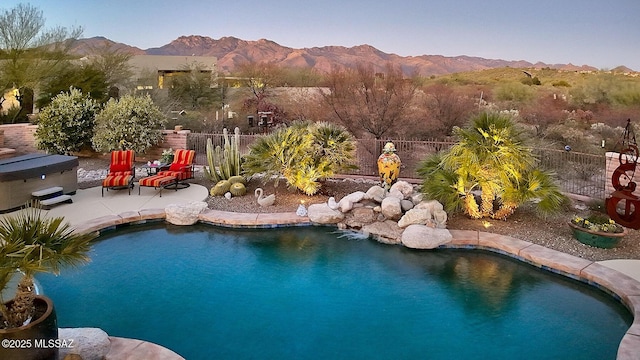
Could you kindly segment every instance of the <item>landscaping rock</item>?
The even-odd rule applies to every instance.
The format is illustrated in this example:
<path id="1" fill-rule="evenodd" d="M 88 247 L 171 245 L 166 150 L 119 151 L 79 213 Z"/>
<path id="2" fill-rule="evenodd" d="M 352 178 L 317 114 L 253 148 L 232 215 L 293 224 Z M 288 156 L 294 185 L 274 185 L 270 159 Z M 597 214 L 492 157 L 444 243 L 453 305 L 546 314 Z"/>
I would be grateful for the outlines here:
<path id="1" fill-rule="evenodd" d="M 207 202 L 200 202 L 194 201 L 184 204 L 169 204 L 165 209 L 166 217 L 166 221 L 172 224 L 177 225 L 191 225 L 195 224 L 198 220 L 198 216 L 202 211 L 208 207 Z"/>
<path id="2" fill-rule="evenodd" d="M 344 213 L 350 211 L 353 207 L 354 204 L 360 201 L 364 198 L 365 194 L 365 193 L 361 191 L 357 191 L 346 196 L 341 199 L 338 204 L 338 209 L 339 207 L 340 211 Z"/>
<path id="3" fill-rule="evenodd" d="M 335 224 L 339 222 L 344 219 L 344 214 L 338 210 L 334 210 L 329 207 L 326 203 L 322 204 L 313 204 L 309 206 L 308 211 L 308 216 L 310 221 L 321 224 Z"/>
<path id="4" fill-rule="evenodd" d="M 398 222 L 398 226 L 401 228 L 405 228 L 411 225 L 416 224 L 425 225 L 431 220 L 432 216 L 431 212 L 427 209 L 412 209 L 407 211 Z"/>
<path id="5" fill-rule="evenodd" d="M 422 209 L 427 209 L 433 213 L 438 210 L 443 210 L 443 205 L 439 202 L 436 200 L 429 200 L 425 201 L 422 201 L 415 206 L 415 208 Z"/>
<path id="6" fill-rule="evenodd" d="M 361 228 L 362 232 L 367 235 L 371 235 L 378 241 L 382 243 L 389 244 L 396 244 L 400 243 L 402 231 L 398 226 L 396 222 L 391 220 L 387 220 L 383 222 L 376 222 L 366 225 Z"/>
<path id="7" fill-rule="evenodd" d="M 402 216 L 402 210 L 400 202 L 401 200 L 395 197 L 387 196 L 382 202 L 381 207 L 381 211 L 384 216 L 388 219 L 397 220 Z"/>
<path id="8" fill-rule="evenodd" d="M 350 227 L 355 228 L 360 228 L 365 225 L 374 222 L 376 219 L 376 215 L 372 208 L 364 207 L 358 207 L 360 208 L 355 208 L 345 217 L 344 224 Z"/>
<path id="9" fill-rule="evenodd" d="M 386 190 L 380 186 L 376 185 L 377 186 L 373 186 L 366 192 L 365 197 L 367 199 L 375 201 L 380 204 L 385 197 L 386 195 Z"/>
<path id="10" fill-rule="evenodd" d="M 407 211 L 413 208 L 414 206 L 413 202 L 410 200 L 403 200 L 405 199 L 401 200 L 401 205 L 402 211 L 406 212 Z"/>
<path id="11" fill-rule="evenodd" d="M 403 200 L 404 198 L 404 194 L 398 190 L 396 189 L 389 191 L 387 198 L 388 197 L 394 197 L 400 199 L 398 200 Z"/>
<path id="12" fill-rule="evenodd" d="M 413 193 L 413 185 L 405 181 L 398 181 L 392 185 L 390 189 L 390 193 L 394 191 L 398 191 L 402 194 L 403 198 L 409 198 Z"/>
<path id="13" fill-rule="evenodd" d="M 411 195 L 411 200 L 414 205 L 416 205 L 423 201 L 424 195 L 421 193 L 413 193 L 415 194 Z"/>
<path id="14" fill-rule="evenodd" d="M 452 240 L 452 236 L 448 229 L 436 229 L 423 225 L 416 225 L 414 224 L 407 227 L 402 234 L 401 241 L 404 246 L 415 249 L 433 249 L 439 246 L 447 243 Z"/>
<path id="15" fill-rule="evenodd" d="M 108 334 L 100 328 L 59 328 L 59 339 L 66 342 L 73 341 L 72 346 L 74 347 L 60 347 L 59 352 L 59 358 L 61 359 L 70 354 L 74 354 L 78 355 L 84 360 L 100 360 L 105 359 L 105 357 L 109 351 L 111 346 Z"/>

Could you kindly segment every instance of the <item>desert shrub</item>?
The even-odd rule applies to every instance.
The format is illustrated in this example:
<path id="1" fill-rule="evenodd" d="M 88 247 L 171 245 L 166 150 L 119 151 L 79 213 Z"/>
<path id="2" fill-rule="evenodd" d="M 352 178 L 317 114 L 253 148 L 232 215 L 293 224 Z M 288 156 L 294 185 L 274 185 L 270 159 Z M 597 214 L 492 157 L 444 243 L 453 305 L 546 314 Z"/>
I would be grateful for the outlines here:
<path id="1" fill-rule="evenodd" d="M 496 100 L 501 101 L 506 101 L 510 102 L 523 103 L 529 100 L 533 97 L 533 91 L 527 86 L 520 83 L 513 82 L 500 85 L 494 92 Z"/>
<path id="2" fill-rule="evenodd" d="M 571 86 L 567 81 L 563 80 L 559 80 L 552 83 L 552 86 L 555 87 L 571 87 Z"/>
<path id="3" fill-rule="evenodd" d="M 129 95 L 125 95 L 118 100 L 112 99 L 108 101 L 105 107 L 96 117 L 95 134 L 92 139 L 92 143 L 95 150 L 101 152 L 109 152 L 115 150 L 130 149 L 138 153 L 143 153 L 150 147 L 159 143 L 163 136 L 160 130 L 166 122 L 166 118 L 148 95 L 142 97 Z"/>
<path id="4" fill-rule="evenodd" d="M 81 91 L 72 87 L 68 92 L 61 93 L 53 98 L 50 104 L 43 108 L 39 115 L 38 127 L 35 134 L 38 148 L 45 150 L 50 153 L 65 154 L 80 150 L 91 145 L 91 139 L 93 135 L 95 119 L 96 114 L 100 108 L 97 102 L 81 92 Z"/>
<path id="5" fill-rule="evenodd" d="M 261 173 L 265 181 L 276 176 L 276 186 L 280 176 L 284 178 L 289 186 L 299 189 L 309 195 L 317 193 L 320 189 L 322 180 L 332 176 L 339 171 L 351 167 L 355 157 L 355 143 L 351 134 L 342 127 L 337 125 L 326 123 L 295 122 L 290 126 L 286 127 L 282 126 L 277 128 L 270 134 L 260 137 L 250 148 L 250 152 L 246 157 L 242 166 L 245 174 L 249 176 Z"/>

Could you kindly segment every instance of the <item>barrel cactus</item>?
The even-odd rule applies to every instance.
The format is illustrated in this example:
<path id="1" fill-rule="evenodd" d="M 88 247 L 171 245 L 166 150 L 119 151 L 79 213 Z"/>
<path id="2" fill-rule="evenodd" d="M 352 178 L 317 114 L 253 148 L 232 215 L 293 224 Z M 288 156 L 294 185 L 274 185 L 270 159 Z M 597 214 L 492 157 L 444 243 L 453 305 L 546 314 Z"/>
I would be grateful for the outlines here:
<path id="1" fill-rule="evenodd" d="M 239 175 L 237 175 L 229 178 L 228 180 L 231 184 L 240 183 L 245 184 L 246 186 L 246 181 L 244 177 Z"/>
<path id="2" fill-rule="evenodd" d="M 241 196 L 245 195 L 247 191 L 245 186 L 242 182 L 232 183 L 229 190 L 233 196 Z"/>
<path id="3" fill-rule="evenodd" d="M 231 186 L 231 183 L 227 180 L 221 180 L 212 188 L 211 188 L 210 192 L 211 196 L 221 196 L 228 192 Z"/>

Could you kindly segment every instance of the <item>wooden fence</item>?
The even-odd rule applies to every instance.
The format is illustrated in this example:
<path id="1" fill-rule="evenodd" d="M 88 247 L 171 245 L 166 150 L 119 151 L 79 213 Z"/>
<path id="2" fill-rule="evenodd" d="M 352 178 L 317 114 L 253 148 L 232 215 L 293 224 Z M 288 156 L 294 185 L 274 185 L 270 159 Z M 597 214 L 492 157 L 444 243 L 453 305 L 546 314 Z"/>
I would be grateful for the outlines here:
<path id="1" fill-rule="evenodd" d="M 606 180 L 606 159 L 604 154 L 597 155 L 552 149 L 534 149 L 534 153 L 538 158 L 543 169 L 554 172 L 563 191 L 569 193 L 604 200 L 606 196 L 605 190 Z M 391 140 L 396 147 L 397 153 L 402 161 L 401 178 L 407 178 L 414 179 L 419 178 L 416 171 L 419 162 L 427 156 L 446 149 L 454 143 L 453 141 L 430 140 L 426 141 L 404 140 Z M 384 144 L 390 140 L 362 139 L 357 139 L 357 163 L 358 169 L 348 172 L 349 175 L 377 176 L 377 169 L 376 160 L 381 153 Z M 224 144 L 223 134 L 212 134 L 190 133 L 187 137 L 187 148 L 196 150 L 196 163 L 200 165 L 207 165 L 206 154 L 206 141 L 210 137 L 214 146 Z M 249 152 L 249 147 L 259 135 L 240 135 L 240 150 L 242 156 Z"/>

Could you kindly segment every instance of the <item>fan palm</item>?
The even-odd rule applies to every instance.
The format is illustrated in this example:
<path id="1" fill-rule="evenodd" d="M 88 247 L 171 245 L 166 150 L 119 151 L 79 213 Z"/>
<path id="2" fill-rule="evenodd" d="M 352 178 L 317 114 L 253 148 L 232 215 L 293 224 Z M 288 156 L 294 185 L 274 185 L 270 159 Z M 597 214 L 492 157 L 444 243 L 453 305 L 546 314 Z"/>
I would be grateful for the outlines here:
<path id="1" fill-rule="evenodd" d="M 39 272 L 49 272 L 57 274 L 63 266 L 76 266 L 89 261 L 88 254 L 91 242 L 97 234 L 77 234 L 62 217 L 50 218 L 44 217 L 40 208 L 28 208 L 15 215 L 0 218 L 0 312 L 2 319 L 0 326 L 6 328 L 19 327 L 33 317 L 35 309 L 33 303 L 34 293 L 33 276 Z M 5 289 L 13 276 L 19 272 L 23 274 L 13 302 L 10 307 L 5 304 L 1 291 Z"/>
<path id="2" fill-rule="evenodd" d="M 539 199 L 538 206 L 539 210 L 548 212 L 557 210 L 566 198 L 560 192 L 558 187 L 553 183 L 551 174 L 536 169 L 536 159 L 530 149 L 524 145 L 519 133 L 510 117 L 492 113 L 483 113 L 474 118 L 470 126 L 464 129 L 457 128 L 453 131 L 458 140 L 446 153 L 423 161 L 420 172 L 423 179 L 423 192 L 439 200 L 448 208 L 461 208 L 469 216 L 473 218 L 490 217 L 504 219 L 513 213 L 515 209 L 525 202 L 534 199 Z M 479 192 L 481 202 L 479 206 L 475 197 Z"/>
<path id="3" fill-rule="evenodd" d="M 260 138 L 251 145 L 250 152 L 246 157 L 242 167 L 247 175 L 262 174 L 265 181 L 275 177 L 277 186 L 280 175 L 284 178 L 289 186 L 297 188 L 309 195 L 313 195 L 320 189 L 322 180 L 332 176 L 338 171 L 351 168 L 355 157 L 355 144 L 351 135 L 343 127 L 326 123 L 295 122 L 290 127 L 278 127 L 271 133 Z"/>

